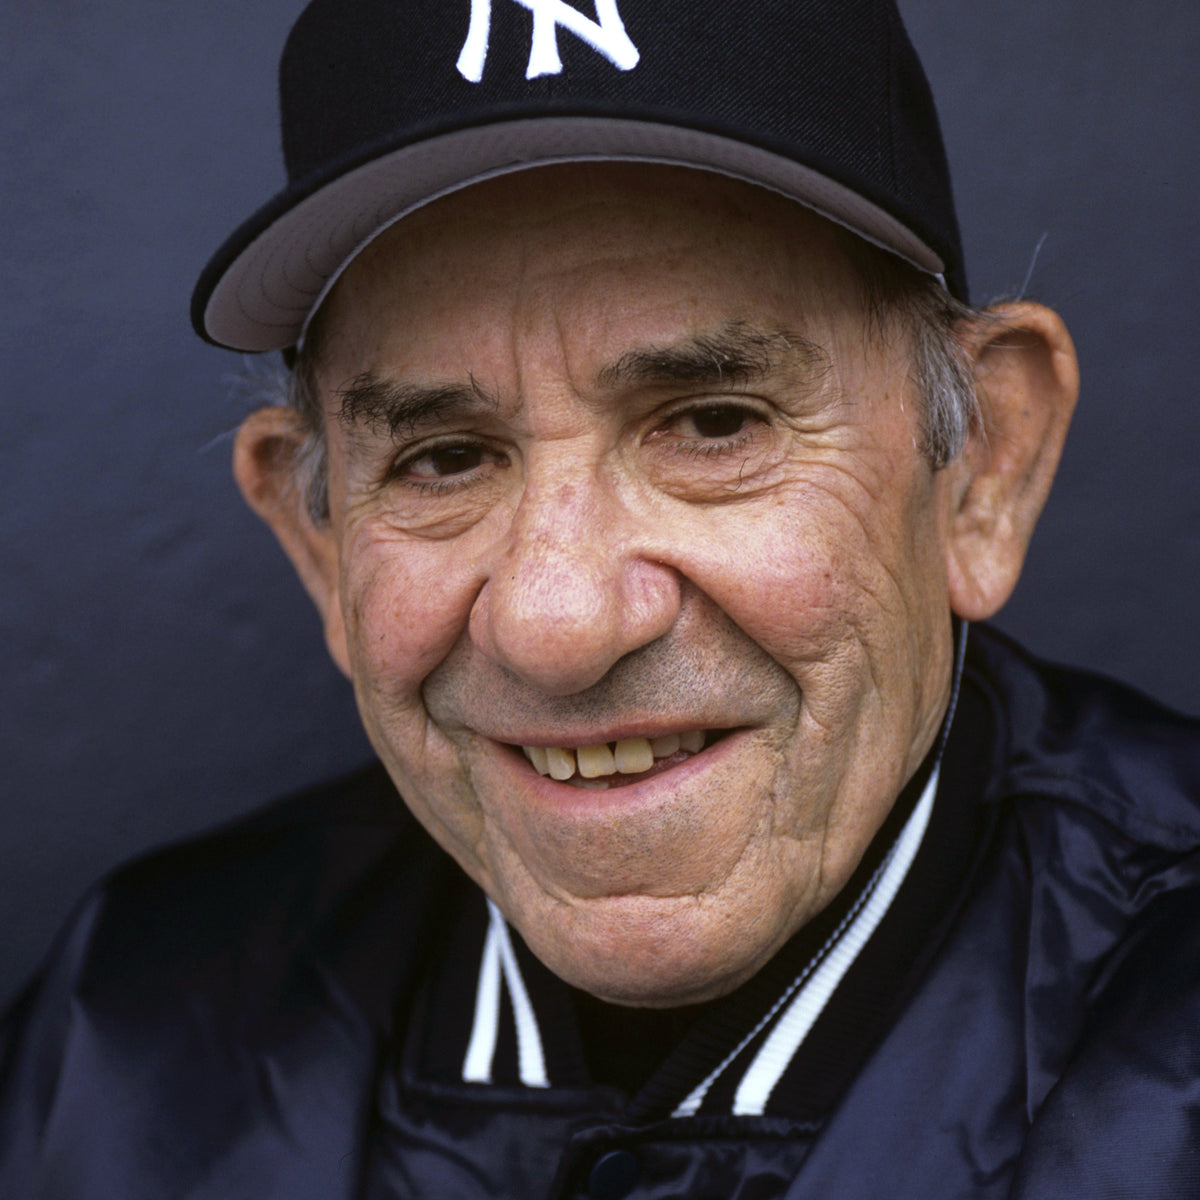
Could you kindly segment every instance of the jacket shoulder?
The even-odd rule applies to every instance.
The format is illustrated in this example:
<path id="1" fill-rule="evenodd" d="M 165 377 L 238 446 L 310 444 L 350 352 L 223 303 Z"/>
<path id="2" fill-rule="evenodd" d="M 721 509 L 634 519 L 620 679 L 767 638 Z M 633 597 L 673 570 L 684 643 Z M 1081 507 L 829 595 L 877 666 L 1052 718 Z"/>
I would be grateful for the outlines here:
<path id="1" fill-rule="evenodd" d="M 964 679 L 983 693 L 993 711 L 999 733 L 998 768 L 991 792 L 993 797 L 1043 796 L 1087 809 L 1132 840 L 1178 853 L 1200 848 L 1200 721 L 1168 708 L 1135 689 L 1098 674 L 1040 660 L 994 629 L 979 625 L 970 629 Z"/>
<path id="2" fill-rule="evenodd" d="M 342 1196 L 363 1140 L 363 1102 L 377 1071 L 378 1054 L 404 1015 L 455 875 L 448 860 L 410 817 L 380 767 L 279 802 L 217 832 L 147 856 L 114 873 L 85 896 L 46 964 L 0 1024 L 0 1195 L 61 1194 L 44 1181 L 71 1177 L 88 1181 L 71 1195 L 147 1197 L 187 1192 L 192 1170 L 206 1177 L 204 1195 L 242 1195 L 247 1177 L 272 1181 L 262 1197 Z"/>
<path id="3" fill-rule="evenodd" d="M 300 998 L 302 975 L 316 971 L 335 979 L 369 1025 L 387 1025 L 404 967 L 415 957 L 431 894 L 446 877 L 448 860 L 409 813 L 381 767 L 375 764 L 350 776 L 283 799 L 215 831 L 145 855 L 109 874 L 84 895 L 45 964 L 8 1016 L 9 1036 L 36 994 L 43 1008 L 52 993 L 70 999 L 71 1005 L 131 1028 L 139 1021 L 147 1032 L 160 1019 L 174 1021 L 185 1009 L 201 1007 L 217 1024 L 225 1018 L 266 1028 L 285 1005 Z M 388 947 L 395 953 L 374 963 L 369 960 Z"/>

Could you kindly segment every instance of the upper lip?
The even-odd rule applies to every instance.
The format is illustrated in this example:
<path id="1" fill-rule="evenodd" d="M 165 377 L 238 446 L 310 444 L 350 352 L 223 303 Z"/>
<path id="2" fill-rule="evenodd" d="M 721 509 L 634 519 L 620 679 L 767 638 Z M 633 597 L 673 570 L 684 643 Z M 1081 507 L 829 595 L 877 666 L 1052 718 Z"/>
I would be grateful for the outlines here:
<path id="1" fill-rule="evenodd" d="M 584 730 L 577 727 L 556 730 L 547 734 L 545 727 L 536 732 L 479 732 L 495 741 L 517 746 L 574 747 L 612 743 L 631 738 L 652 739 L 695 731 L 707 733 L 714 731 L 728 731 L 739 726 L 727 723 L 706 723 L 699 720 L 669 722 L 651 721 L 643 723 L 631 722 Z"/>

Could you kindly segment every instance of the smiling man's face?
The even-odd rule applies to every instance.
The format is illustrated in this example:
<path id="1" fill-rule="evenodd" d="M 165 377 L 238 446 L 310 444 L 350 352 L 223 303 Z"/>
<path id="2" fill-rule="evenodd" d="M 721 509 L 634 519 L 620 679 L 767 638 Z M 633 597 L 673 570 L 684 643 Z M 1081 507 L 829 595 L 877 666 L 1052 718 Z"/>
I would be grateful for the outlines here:
<path id="1" fill-rule="evenodd" d="M 696 1002 L 728 991 L 749 976 L 842 888 L 902 787 L 932 745 L 948 699 L 951 645 L 946 556 L 948 482 L 923 459 L 905 339 L 871 332 L 855 277 L 832 227 L 782 199 L 721 178 L 670 169 L 609 166 L 535 170 L 466 190 L 402 220 L 347 270 L 324 312 L 318 373 L 328 412 L 331 522 L 315 532 L 310 584 L 325 610 L 333 654 L 352 679 L 369 737 L 415 815 L 495 900 L 541 959 L 564 979 L 611 1001 L 658 1006 Z"/>

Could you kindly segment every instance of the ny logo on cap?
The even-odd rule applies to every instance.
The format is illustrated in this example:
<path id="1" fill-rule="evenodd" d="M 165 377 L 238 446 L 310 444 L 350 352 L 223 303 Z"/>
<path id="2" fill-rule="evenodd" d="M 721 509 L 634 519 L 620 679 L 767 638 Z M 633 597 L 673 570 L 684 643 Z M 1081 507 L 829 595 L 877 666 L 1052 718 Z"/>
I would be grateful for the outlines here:
<path id="1" fill-rule="evenodd" d="M 616 0 L 595 0 L 597 22 L 584 16 L 563 0 L 514 0 L 534 14 L 530 53 L 526 74 L 527 79 L 561 73 L 562 65 L 557 46 L 557 27 L 561 25 L 579 37 L 621 70 L 630 70 L 639 62 L 640 54 L 626 32 L 618 12 Z M 468 33 L 456 65 L 460 74 L 470 82 L 478 83 L 482 78 L 488 46 L 491 17 L 491 0 L 472 0 Z"/>

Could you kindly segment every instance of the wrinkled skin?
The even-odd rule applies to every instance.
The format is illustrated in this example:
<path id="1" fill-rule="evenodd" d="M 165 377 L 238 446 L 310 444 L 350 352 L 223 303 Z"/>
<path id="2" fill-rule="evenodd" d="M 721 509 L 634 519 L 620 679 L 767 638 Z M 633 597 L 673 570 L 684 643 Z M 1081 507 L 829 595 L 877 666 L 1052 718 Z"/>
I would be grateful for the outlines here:
<path id="1" fill-rule="evenodd" d="M 371 245 L 339 280 L 323 315 L 319 376 L 327 407 L 331 509 L 327 527 L 268 512 L 323 612 L 332 654 L 352 680 L 370 739 L 416 816 L 496 901 L 539 957 L 561 977 L 611 1001 L 660 1007 L 724 994 L 749 976 L 840 890 L 935 737 L 950 694 L 952 607 L 965 594 L 961 511 L 969 491 L 969 461 L 935 472 L 922 455 L 905 340 L 868 327 L 859 286 L 832 227 L 784 200 L 731 181 L 672 169 L 607 166 L 540 169 L 472 188 L 410 215 Z M 714 744 L 625 786 L 591 792 L 537 774 L 519 746 L 576 746 L 701 728 Z M 287 415 L 276 415 L 242 456 L 261 465 L 268 436 L 287 443 Z M 238 476 L 261 512 L 265 502 L 246 467 Z"/>

